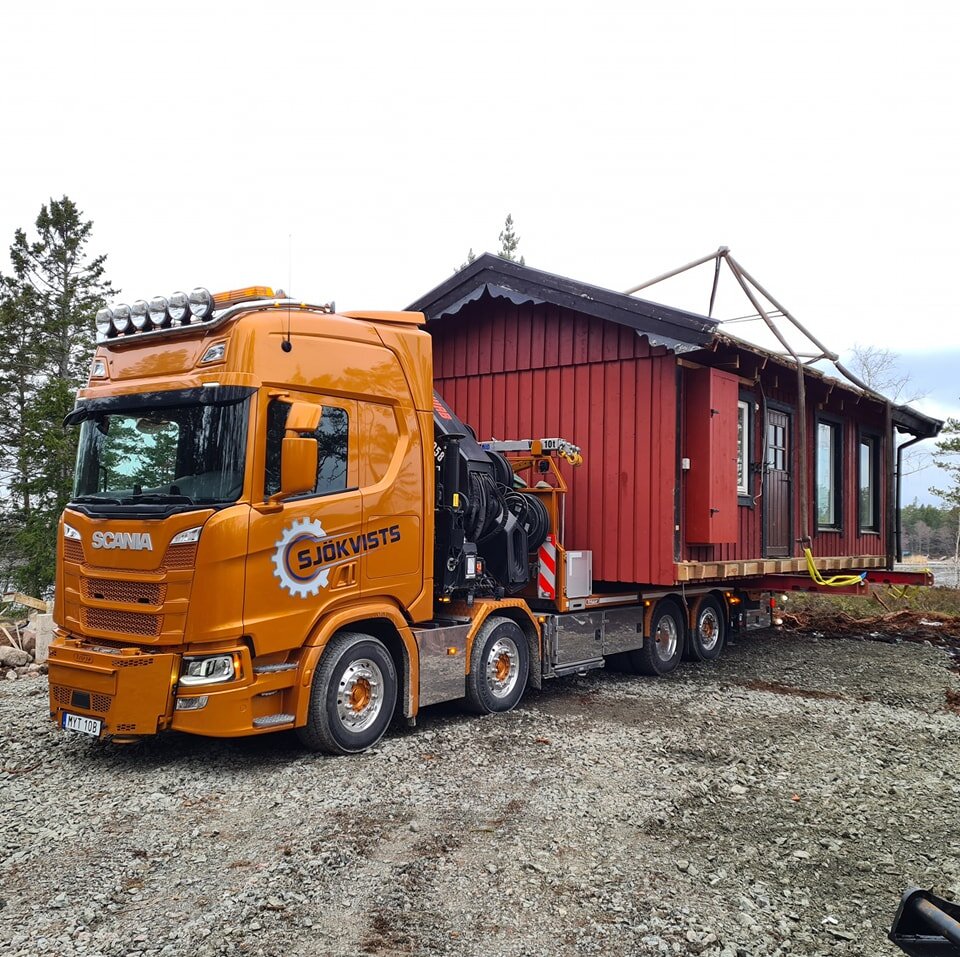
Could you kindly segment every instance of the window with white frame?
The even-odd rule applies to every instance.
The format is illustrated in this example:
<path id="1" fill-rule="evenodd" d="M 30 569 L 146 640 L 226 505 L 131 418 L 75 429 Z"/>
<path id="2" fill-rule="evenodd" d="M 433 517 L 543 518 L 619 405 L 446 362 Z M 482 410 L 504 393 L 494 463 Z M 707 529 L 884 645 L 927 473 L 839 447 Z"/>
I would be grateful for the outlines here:
<path id="1" fill-rule="evenodd" d="M 841 509 L 842 450 L 841 424 L 818 419 L 816 433 L 816 499 L 818 527 L 826 530 L 838 529 L 842 526 Z"/>
<path id="2" fill-rule="evenodd" d="M 738 405 L 737 458 L 737 490 L 739 496 L 750 496 L 749 486 L 750 431 L 749 427 L 750 419 L 749 402 L 741 400 Z"/>

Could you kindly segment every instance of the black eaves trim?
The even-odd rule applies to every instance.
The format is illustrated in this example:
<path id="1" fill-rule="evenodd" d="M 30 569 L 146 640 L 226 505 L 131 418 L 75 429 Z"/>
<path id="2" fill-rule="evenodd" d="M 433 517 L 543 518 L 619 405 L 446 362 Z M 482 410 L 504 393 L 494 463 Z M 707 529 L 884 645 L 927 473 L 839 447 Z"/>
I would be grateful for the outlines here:
<path id="1" fill-rule="evenodd" d="M 525 299 L 545 302 L 632 328 L 641 333 L 672 338 L 696 347 L 711 343 L 718 321 L 695 314 L 538 270 L 485 253 L 465 268 L 408 306 L 407 311 L 424 312 L 428 325 L 459 310 L 455 308 L 473 293 L 489 285 L 502 287 L 519 294 Z"/>

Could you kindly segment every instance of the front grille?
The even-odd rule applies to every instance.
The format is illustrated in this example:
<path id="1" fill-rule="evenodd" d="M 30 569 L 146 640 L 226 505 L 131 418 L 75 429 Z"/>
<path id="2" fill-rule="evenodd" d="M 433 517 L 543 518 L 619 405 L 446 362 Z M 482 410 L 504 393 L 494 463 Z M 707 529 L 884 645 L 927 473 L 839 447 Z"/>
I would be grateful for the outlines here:
<path id="1" fill-rule="evenodd" d="M 75 539 L 65 539 L 63 545 L 63 550 L 64 560 L 74 563 L 83 563 L 84 559 L 83 544 Z"/>
<path id="2" fill-rule="evenodd" d="M 52 686 L 53 698 L 59 707 L 72 707 L 104 714 L 109 712 L 112 702 L 111 696 L 95 693 L 81 692 L 62 686 Z"/>
<path id="3" fill-rule="evenodd" d="M 155 637 L 159 635 L 161 619 L 159 615 L 117 611 L 106 609 L 85 607 L 81 609 L 82 623 L 86 628 L 102 631 L 146 637 Z"/>
<path id="4" fill-rule="evenodd" d="M 172 545 L 167 548 L 165 555 L 163 564 L 168 568 L 173 569 L 180 569 L 193 568 L 195 564 L 197 548 L 196 542 L 186 544 Z"/>
<path id="5" fill-rule="evenodd" d="M 126 603 L 136 603 L 152 605 L 161 605 L 165 598 L 166 588 L 163 584 L 154 582 L 124 581 L 100 578 L 81 578 L 81 592 L 84 598 Z"/>

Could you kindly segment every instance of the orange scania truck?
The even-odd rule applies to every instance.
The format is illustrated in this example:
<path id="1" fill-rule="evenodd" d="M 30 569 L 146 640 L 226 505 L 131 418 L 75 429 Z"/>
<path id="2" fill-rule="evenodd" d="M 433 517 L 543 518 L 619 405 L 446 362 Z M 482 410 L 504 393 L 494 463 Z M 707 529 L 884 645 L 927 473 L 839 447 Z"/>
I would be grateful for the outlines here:
<path id="1" fill-rule="evenodd" d="M 376 743 L 395 718 L 413 723 L 422 706 L 458 699 L 477 713 L 507 711 L 543 679 L 600 667 L 613 656 L 649 675 L 670 672 L 685 652 L 707 660 L 720 654 L 727 629 L 770 614 L 755 594 L 730 586 L 687 587 L 682 594 L 592 595 L 589 554 L 563 550 L 564 481 L 558 457 L 577 465 L 580 449 L 562 438 L 530 438 L 480 443 L 433 390 L 431 341 L 419 312 L 347 312 L 293 300 L 262 286 L 212 296 L 205 288 L 103 310 L 96 319 L 100 338 L 89 378 L 66 422 L 80 429 L 75 487 L 59 526 L 54 616 L 57 632 L 49 656 L 50 715 L 61 728 L 124 744 L 168 729 L 208 736 L 245 736 L 293 728 L 308 748 L 334 753 L 360 752 Z"/>

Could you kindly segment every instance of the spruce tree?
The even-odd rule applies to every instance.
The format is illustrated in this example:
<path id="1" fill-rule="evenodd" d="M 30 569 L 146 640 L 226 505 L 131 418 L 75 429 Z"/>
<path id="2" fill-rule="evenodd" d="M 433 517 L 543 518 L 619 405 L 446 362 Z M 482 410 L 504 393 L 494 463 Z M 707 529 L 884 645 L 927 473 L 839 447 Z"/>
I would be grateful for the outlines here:
<path id="1" fill-rule="evenodd" d="M 516 235 L 512 218 L 512 214 L 508 213 L 505 222 L 504 227 L 499 236 L 499 240 L 501 245 L 498 254 L 499 257 L 509 261 L 517 262 L 521 265 L 525 265 L 525 261 L 523 256 L 517 256 L 517 249 L 519 245 L 520 237 Z"/>
<path id="2" fill-rule="evenodd" d="M 73 406 L 76 390 L 86 383 L 95 340 L 95 316 L 113 290 L 105 275 L 105 256 L 91 256 L 88 247 L 93 225 L 67 196 L 43 205 L 35 223 L 36 237 L 31 239 L 22 228 L 17 230 L 9 253 L 14 275 L 5 278 L 3 299 L 0 303 L 0 342 L 4 347 L 3 383 L 0 387 L 0 407 L 4 415 L 0 440 L 12 477 L 4 493 L 2 542 L 10 560 L 12 581 L 21 589 L 39 595 L 54 582 L 57 519 L 71 492 L 77 437 L 76 430 L 63 428 L 63 418 Z"/>

